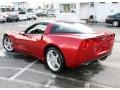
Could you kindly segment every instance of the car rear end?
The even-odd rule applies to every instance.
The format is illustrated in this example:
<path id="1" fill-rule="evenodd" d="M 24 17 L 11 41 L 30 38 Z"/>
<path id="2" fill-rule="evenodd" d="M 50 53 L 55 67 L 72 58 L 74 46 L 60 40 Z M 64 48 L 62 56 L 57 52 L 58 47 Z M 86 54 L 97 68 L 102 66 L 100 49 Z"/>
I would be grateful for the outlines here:
<path id="1" fill-rule="evenodd" d="M 81 63 L 82 64 L 96 60 L 97 60 L 101 58 L 105 57 L 111 54 L 113 46 L 115 34 L 114 33 L 110 33 L 108 34 L 101 35 L 95 36 L 97 37 L 83 39 L 80 45 L 77 56 L 77 59 L 76 63 L 78 67 Z"/>
<path id="2" fill-rule="evenodd" d="M 16 13 L 12 12 L 10 14 L 9 12 L 6 18 L 7 21 L 18 21 L 19 19 L 18 15 Z"/>
<path id="3" fill-rule="evenodd" d="M 30 19 L 36 19 L 38 17 L 33 13 L 29 13 L 27 16 L 28 21 Z"/>
<path id="4" fill-rule="evenodd" d="M 5 22 L 6 20 L 6 19 L 1 13 L 0 15 L 0 22 Z"/>

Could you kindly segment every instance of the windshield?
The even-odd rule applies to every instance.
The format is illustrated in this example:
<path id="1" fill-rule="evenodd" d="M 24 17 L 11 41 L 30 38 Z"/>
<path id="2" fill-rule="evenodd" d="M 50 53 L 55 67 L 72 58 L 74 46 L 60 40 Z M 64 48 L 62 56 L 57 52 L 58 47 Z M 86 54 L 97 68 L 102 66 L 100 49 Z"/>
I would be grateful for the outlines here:
<path id="1" fill-rule="evenodd" d="M 83 34 L 94 33 L 94 31 L 89 27 L 85 25 L 81 24 L 71 24 L 61 23 L 63 24 L 55 25 L 54 25 L 51 31 L 51 33 L 74 33 Z"/>

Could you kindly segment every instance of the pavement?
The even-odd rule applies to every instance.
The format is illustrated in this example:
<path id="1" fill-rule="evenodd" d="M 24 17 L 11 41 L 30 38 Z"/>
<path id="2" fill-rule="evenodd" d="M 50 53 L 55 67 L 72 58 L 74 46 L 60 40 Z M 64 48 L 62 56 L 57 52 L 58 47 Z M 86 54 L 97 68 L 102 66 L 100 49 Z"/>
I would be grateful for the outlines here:
<path id="1" fill-rule="evenodd" d="M 78 69 L 68 69 L 61 73 L 57 74 L 51 72 L 46 66 L 46 65 L 36 58 L 35 58 L 31 56 L 27 55 L 17 52 L 7 52 L 3 49 L 2 44 L 2 39 L 4 32 L 8 31 L 6 30 L 15 31 L 23 31 L 28 27 L 36 22 L 47 20 L 53 20 L 54 18 L 39 17 L 36 21 L 33 20 L 29 21 L 11 22 L 3 24 L 0 24 L 0 70 L 0 88 L 42 88 L 74 88 L 107 88 L 116 87 L 114 88 L 120 87 L 120 77 L 119 79 L 120 73 L 120 46 L 120 37 L 119 39 L 120 31 L 120 27 L 112 27 L 111 25 L 103 24 L 99 24 L 87 25 L 89 26 L 95 30 L 104 31 L 111 31 L 116 33 L 115 43 L 113 49 L 112 55 L 110 56 L 104 61 L 95 62 L 91 64 L 85 65 L 80 66 Z"/>

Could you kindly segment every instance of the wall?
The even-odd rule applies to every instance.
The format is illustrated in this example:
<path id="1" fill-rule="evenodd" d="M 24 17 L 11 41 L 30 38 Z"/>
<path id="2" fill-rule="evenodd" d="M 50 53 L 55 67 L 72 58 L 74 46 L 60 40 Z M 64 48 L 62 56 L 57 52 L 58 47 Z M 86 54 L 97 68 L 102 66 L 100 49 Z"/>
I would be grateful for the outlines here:
<path id="1" fill-rule="evenodd" d="M 108 15 L 112 15 L 120 12 L 120 3 L 118 3 L 106 2 L 105 4 L 101 4 L 98 2 L 96 2 L 94 7 L 92 8 L 91 6 L 89 14 L 90 12 L 90 14 L 94 13 L 92 14 L 96 16 L 96 20 L 100 22 L 105 22 L 105 18 L 106 19 Z"/>
<path id="2" fill-rule="evenodd" d="M 120 1 L 119 3 L 105 2 L 104 4 L 98 3 L 100 2 L 95 2 L 94 5 L 94 7 L 92 7 L 88 4 L 89 9 L 88 12 L 88 18 L 90 15 L 94 15 L 95 16 L 97 21 L 100 22 L 105 22 L 105 18 L 106 19 L 108 15 L 112 15 L 118 13 L 120 13 Z M 57 20 L 64 20 L 69 21 L 67 20 L 71 21 L 75 21 L 78 22 L 81 20 L 79 19 L 83 19 L 85 18 L 81 18 L 81 13 L 80 8 L 81 10 L 80 3 L 81 2 L 76 2 L 76 13 L 59 13 L 59 2 L 56 6 L 58 7 L 58 9 L 56 13 L 57 16 L 56 17 Z"/>
<path id="3" fill-rule="evenodd" d="M 68 3 L 56 3 L 56 20 L 66 21 L 79 22 L 80 21 L 79 14 L 80 16 L 79 7 L 79 3 L 75 3 L 76 5 L 76 13 L 60 13 L 60 9 L 59 5 L 62 4 L 70 4 Z"/>

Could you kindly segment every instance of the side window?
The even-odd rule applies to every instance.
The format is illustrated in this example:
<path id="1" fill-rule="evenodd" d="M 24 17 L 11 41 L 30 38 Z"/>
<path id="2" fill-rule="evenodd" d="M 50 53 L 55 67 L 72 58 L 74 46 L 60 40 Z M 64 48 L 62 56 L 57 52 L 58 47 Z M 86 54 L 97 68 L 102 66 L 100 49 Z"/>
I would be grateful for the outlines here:
<path id="1" fill-rule="evenodd" d="M 59 32 L 59 26 L 58 25 L 54 25 L 51 30 L 50 33 L 55 33 Z"/>
<path id="2" fill-rule="evenodd" d="M 31 26 L 33 27 L 27 28 L 29 29 L 25 32 L 28 34 L 43 34 L 47 27 L 47 25 L 40 24 L 36 24 L 36 25 Z"/>
<path id="3" fill-rule="evenodd" d="M 120 16 L 120 12 L 118 16 L 119 18 Z"/>
<path id="4" fill-rule="evenodd" d="M 51 31 L 51 33 L 73 33 L 75 31 L 71 28 L 68 28 L 64 26 L 60 25 L 62 26 L 56 25 L 54 25 Z"/>
<path id="5" fill-rule="evenodd" d="M 117 16 L 115 17 L 120 17 L 120 13 L 115 15 Z"/>

